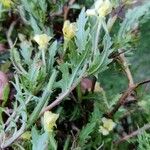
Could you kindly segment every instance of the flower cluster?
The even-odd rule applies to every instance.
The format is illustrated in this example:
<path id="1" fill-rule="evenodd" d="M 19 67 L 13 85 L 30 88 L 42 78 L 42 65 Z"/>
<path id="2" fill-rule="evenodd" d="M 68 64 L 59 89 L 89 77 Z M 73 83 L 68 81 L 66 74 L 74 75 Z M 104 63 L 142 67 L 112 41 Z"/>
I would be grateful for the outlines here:
<path id="1" fill-rule="evenodd" d="M 113 129 L 116 125 L 116 123 L 111 120 L 113 119 L 108 119 L 104 117 L 102 119 L 103 124 L 104 125 L 100 126 L 99 131 L 104 135 L 108 135 L 110 131 L 114 130 Z"/>
<path id="2" fill-rule="evenodd" d="M 60 114 L 56 114 L 49 111 L 46 111 L 44 114 L 44 122 L 43 120 L 44 128 L 45 132 L 52 132 L 53 131 L 53 127 L 57 126 L 56 125 L 56 120 L 58 119 L 59 115 Z"/>
<path id="3" fill-rule="evenodd" d="M 89 8 L 86 12 L 87 16 L 97 16 L 98 15 L 100 17 L 104 17 L 110 13 L 112 9 L 112 5 L 110 1 L 108 0 L 97 0 L 94 5 L 94 8 L 90 9 Z"/>

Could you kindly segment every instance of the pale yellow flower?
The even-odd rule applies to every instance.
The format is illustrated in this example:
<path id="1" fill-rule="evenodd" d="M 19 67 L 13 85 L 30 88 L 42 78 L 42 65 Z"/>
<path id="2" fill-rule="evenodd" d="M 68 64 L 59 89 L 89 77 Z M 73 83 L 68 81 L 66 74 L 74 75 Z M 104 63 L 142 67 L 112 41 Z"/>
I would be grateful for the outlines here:
<path id="1" fill-rule="evenodd" d="M 44 49 L 42 48 L 47 48 L 49 41 L 53 38 L 51 37 L 46 34 L 39 34 L 41 35 L 38 34 L 36 35 L 35 35 L 33 39 L 38 43 L 39 47 L 39 48 Z"/>
<path id="2" fill-rule="evenodd" d="M 102 3 L 98 6 L 99 5 L 95 6 L 97 13 L 98 11 L 99 16 L 104 17 L 111 12 L 112 8 L 112 5 L 110 1 L 108 0 L 104 0 L 103 3 Z"/>
<path id="3" fill-rule="evenodd" d="M 64 22 L 63 29 L 64 38 L 68 40 L 72 39 L 75 35 L 77 28 L 76 27 L 76 23 L 71 23 L 69 22 L 71 21 L 67 20 Z"/>
<path id="4" fill-rule="evenodd" d="M 108 131 L 112 131 L 116 124 L 114 123 L 112 119 L 108 119 L 104 117 L 102 118 L 103 126 L 103 127 L 107 129 Z"/>
<path id="5" fill-rule="evenodd" d="M 60 114 L 56 114 L 49 111 L 46 111 L 44 114 L 44 118 L 43 122 L 44 126 L 44 130 L 47 132 L 52 132 L 53 131 L 53 127 L 56 126 L 56 120 L 58 119 L 59 115 Z"/>
<path id="6" fill-rule="evenodd" d="M 0 4 L 1 2 L 2 4 L 5 8 L 10 8 L 12 6 L 13 2 L 10 0 L 0 0 Z"/>
<path id="7" fill-rule="evenodd" d="M 100 132 L 104 135 L 108 135 L 109 133 L 109 131 L 102 126 L 100 126 L 99 131 Z"/>
<path id="8" fill-rule="evenodd" d="M 110 0 L 97 0 L 94 5 L 94 9 L 88 9 L 86 12 L 88 16 L 93 16 L 97 15 L 101 17 L 104 17 L 111 12 L 112 8 L 112 4 L 111 4 Z"/>
<path id="9" fill-rule="evenodd" d="M 112 131 L 116 125 L 115 121 L 114 123 L 112 119 L 108 119 L 104 117 L 102 119 L 103 125 L 101 126 L 100 127 L 99 131 L 104 135 L 108 135 L 110 131 Z"/>

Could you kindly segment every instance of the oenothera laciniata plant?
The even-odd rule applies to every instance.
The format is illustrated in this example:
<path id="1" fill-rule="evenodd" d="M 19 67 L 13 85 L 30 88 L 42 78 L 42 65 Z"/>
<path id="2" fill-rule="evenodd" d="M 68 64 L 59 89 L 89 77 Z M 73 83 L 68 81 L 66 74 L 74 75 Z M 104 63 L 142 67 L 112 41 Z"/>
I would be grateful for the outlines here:
<path id="1" fill-rule="evenodd" d="M 64 39 L 64 44 L 60 43 L 45 32 L 41 30 L 39 33 L 34 33 L 30 40 L 26 40 L 25 35 L 20 34 L 18 35 L 20 43 L 11 49 L 11 60 L 14 66 L 15 72 L 13 84 L 16 90 L 12 113 L 7 113 L 8 117 L 7 121 L 1 120 L 1 130 L 0 134 L 1 140 L 0 142 L 1 148 L 5 148 L 9 146 L 24 133 L 32 127 L 44 112 L 44 119 L 43 123 L 44 132 L 43 136 L 52 135 L 53 129 L 58 118 L 58 114 L 54 114 L 48 111 L 56 106 L 79 84 L 83 77 L 94 75 L 96 76 L 107 68 L 107 66 L 111 61 L 108 57 L 112 51 L 111 44 L 112 46 L 111 38 L 109 34 L 109 28 L 106 22 L 107 21 L 106 17 L 110 12 L 112 7 L 110 2 L 108 1 L 101 3 L 101 1 L 96 1 L 94 9 L 85 11 L 85 9 L 82 10 L 76 22 L 72 23 L 65 21 L 63 29 Z M 37 134 L 35 128 L 32 128 L 32 133 Z M 1 109 L 1 119 L 2 117 L 2 112 L 6 112 L 5 109 Z M 61 90 L 60 94 L 56 95 L 55 92 L 57 93 Z M 111 17 L 108 21 L 111 22 Z"/>

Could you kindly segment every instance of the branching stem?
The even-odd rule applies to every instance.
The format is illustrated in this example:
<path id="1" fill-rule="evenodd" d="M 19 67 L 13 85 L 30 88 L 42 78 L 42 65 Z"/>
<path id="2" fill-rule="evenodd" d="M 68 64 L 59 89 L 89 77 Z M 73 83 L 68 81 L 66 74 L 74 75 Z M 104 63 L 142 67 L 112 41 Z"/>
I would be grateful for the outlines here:
<path id="1" fill-rule="evenodd" d="M 114 143 L 116 144 L 119 144 L 128 140 L 133 137 L 138 136 L 136 135 L 141 135 L 144 131 L 150 129 L 150 123 L 147 123 L 149 124 L 145 124 L 142 128 L 140 128 L 137 130 L 133 132 L 128 135 L 125 136 L 118 141 Z"/>

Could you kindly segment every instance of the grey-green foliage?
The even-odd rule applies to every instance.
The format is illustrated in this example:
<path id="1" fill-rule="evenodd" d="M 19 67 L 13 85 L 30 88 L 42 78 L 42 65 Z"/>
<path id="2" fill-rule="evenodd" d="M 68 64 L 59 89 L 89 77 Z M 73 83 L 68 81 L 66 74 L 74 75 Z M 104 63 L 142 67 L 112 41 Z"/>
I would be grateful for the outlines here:
<path id="1" fill-rule="evenodd" d="M 37 129 L 34 127 L 32 129 L 32 150 L 45 150 L 47 148 L 48 144 L 48 133 L 44 133 L 41 135 L 39 134 Z"/>
<path id="2" fill-rule="evenodd" d="M 28 125 L 27 128 L 29 128 L 38 118 L 40 113 L 43 108 L 48 102 L 50 98 L 50 96 L 51 96 L 53 92 L 52 89 L 53 89 L 57 74 L 57 72 L 58 71 L 54 70 L 50 78 L 46 87 L 45 89 L 44 87 L 43 93 L 41 99 L 33 111 L 29 119 Z"/>
<path id="3" fill-rule="evenodd" d="M 75 39 L 76 43 L 76 44 L 78 48 L 78 51 L 81 52 L 86 49 L 86 46 L 89 41 L 90 43 L 89 39 L 89 35 L 88 37 L 89 34 L 89 30 L 90 32 L 89 28 L 86 29 L 87 18 L 88 19 L 85 15 L 86 15 L 85 13 L 85 9 L 82 9 L 82 10 L 78 18 L 77 23 L 77 24 L 76 41 Z"/>
<path id="4" fill-rule="evenodd" d="M 79 136 L 79 143 L 80 147 L 84 147 L 82 146 L 85 145 L 87 143 L 88 139 L 92 138 L 90 136 L 91 132 L 93 132 L 96 124 L 96 122 L 91 122 L 89 123 L 84 127 L 82 129 Z"/>
<path id="5" fill-rule="evenodd" d="M 11 131 L 17 130 L 17 124 L 23 112 L 29 117 L 25 116 L 25 125 L 22 133 L 36 123 L 42 109 L 54 100 L 51 96 L 56 97 L 60 94 L 62 95 L 66 92 L 69 93 L 73 85 L 77 85 L 84 76 L 101 74 L 101 72 L 107 69 L 111 61 L 108 57 L 113 51 L 114 42 L 107 31 L 106 28 L 105 20 L 103 20 L 100 30 L 100 35 L 97 36 L 98 43 L 94 43 L 96 38 L 95 33 L 99 33 L 93 25 L 96 22 L 90 22 L 83 8 L 77 20 L 77 31 L 74 39 L 69 42 L 62 64 L 59 64 L 56 59 L 56 55 L 59 55 L 58 50 L 58 46 L 62 51 L 63 47 L 57 41 L 51 42 L 49 47 L 45 51 L 46 57 L 45 61 L 46 63 L 45 67 L 42 63 L 41 58 L 42 57 L 41 52 L 35 44 L 32 44 L 26 40 L 21 42 L 19 49 L 15 48 L 11 49 L 11 59 L 16 71 L 14 86 L 17 92 L 15 96 L 15 100 L 13 109 L 15 110 L 15 116 L 10 116 L 11 120 L 6 130 L 2 120 L 1 125 L 6 134 L 9 134 L 8 130 Z M 102 113 L 105 113 L 107 106 L 104 107 L 102 103 L 106 102 L 106 97 L 103 93 L 103 96 L 97 95 L 95 96 L 99 98 L 93 98 L 89 97 L 87 100 L 93 99 L 94 106 L 92 114 L 89 110 L 88 121 L 80 128 L 75 141 L 76 145 L 71 146 L 75 149 L 96 149 L 103 142 L 101 139 L 101 135 L 98 130 L 100 123 L 100 118 L 102 118 Z M 37 11 L 35 5 L 38 0 L 22 0 L 20 6 L 20 14 L 23 20 L 31 27 L 30 31 L 34 34 L 41 33 L 45 33 L 50 34 L 50 29 L 45 24 L 46 21 L 47 5 L 46 1 L 39 0 Z M 121 24 L 121 27 L 118 34 L 118 41 L 122 48 L 127 43 L 120 44 L 138 21 L 149 9 L 150 3 L 146 3 L 145 5 L 129 10 L 124 20 Z M 36 149 L 36 145 L 41 150 L 45 148 L 48 136 L 42 130 L 40 135 L 35 128 L 32 128 L 32 137 L 33 149 Z M 52 149 L 57 149 L 57 143 L 53 137 L 48 141 L 52 144 Z M 28 111 L 27 107 L 31 104 L 34 109 Z M 68 137 L 66 147 L 68 147 L 71 138 Z M 113 101 L 120 98 L 116 93 L 117 98 L 114 98 Z M 114 138 L 106 139 L 106 143 Z M 112 107 L 113 102 L 112 103 L 107 103 Z M 58 95 L 55 95 L 55 90 L 57 91 Z M 83 104 L 79 104 L 81 108 Z M 76 110 L 80 112 L 80 108 Z M 75 118 L 71 120 L 77 119 L 76 115 Z M 24 126 L 22 119 L 21 122 Z M 95 49 L 93 50 L 93 44 Z M 31 33 L 30 37 L 33 36 Z"/>
<path id="6" fill-rule="evenodd" d="M 84 8 L 81 12 L 77 21 L 77 28 L 78 28 L 75 39 L 76 46 L 74 46 L 70 41 L 70 45 L 68 49 L 68 61 L 64 63 L 59 66 L 59 69 L 62 73 L 62 79 L 58 82 L 58 86 L 64 91 L 68 89 L 69 89 L 74 82 L 76 82 L 77 79 L 80 78 L 80 75 L 84 75 L 85 73 L 89 75 L 94 75 L 103 71 L 107 69 L 107 66 L 111 61 L 108 57 L 112 51 L 111 49 L 111 45 L 112 45 L 110 36 L 107 34 L 103 37 L 103 41 L 102 46 L 103 44 L 103 49 L 101 53 L 99 49 L 96 49 L 96 55 L 94 55 L 92 49 L 93 49 L 92 44 L 92 40 L 91 38 L 96 38 L 93 36 L 91 37 L 90 34 L 90 28 L 86 26 L 88 26 L 87 21 L 88 19 L 85 12 L 85 10 Z M 88 70 L 84 70 L 87 68 L 88 68 Z M 68 78 L 70 79 L 68 83 Z M 96 45 L 98 44 L 97 42 Z M 89 69 L 88 67 L 89 65 Z"/>
<path id="7" fill-rule="evenodd" d="M 58 86 L 61 87 L 62 91 L 64 91 L 68 89 L 75 83 L 78 81 L 78 78 L 81 78 L 81 74 L 82 76 L 85 74 L 88 62 L 89 54 L 90 54 L 89 43 L 87 43 L 88 37 L 90 36 L 86 33 L 88 32 L 86 28 L 85 27 L 87 20 L 86 14 L 85 13 L 85 9 L 83 9 L 80 14 L 79 17 L 78 21 L 77 19 L 78 30 L 83 32 L 77 32 L 76 38 L 76 42 L 77 46 L 76 48 L 74 45 L 69 46 L 69 48 L 68 53 L 69 51 L 68 57 L 68 61 L 64 63 L 59 66 L 59 69 L 62 73 L 62 79 L 58 82 Z M 71 74 L 70 72 L 69 70 L 71 70 Z M 68 81 L 69 78 L 69 83 Z M 71 42 L 70 44 L 72 44 Z"/>
<path id="8" fill-rule="evenodd" d="M 1 3 L 0 4 L 0 21 L 4 20 L 3 19 L 2 17 L 4 13 L 5 12 L 7 11 L 3 8 L 3 7 Z"/>
<path id="9" fill-rule="evenodd" d="M 31 130 L 32 136 L 32 150 L 57 150 L 57 143 L 55 139 L 54 138 L 54 133 L 50 133 L 46 132 L 42 134 L 40 132 L 36 127 L 32 127 L 32 132 Z"/>
<path id="10" fill-rule="evenodd" d="M 139 135 L 137 140 L 138 144 L 138 148 L 136 149 L 141 150 L 148 150 L 150 147 L 150 134 L 145 131 L 146 132 L 144 132 L 140 135 Z"/>
<path id="11" fill-rule="evenodd" d="M 31 43 L 25 40 L 26 41 L 22 41 L 20 45 L 21 50 L 20 51 L 25 63 L 27 64 L 31 64 L 31 60 L 32 50 Z"/>
<path id="12" fill-rule="evenodd" d="M 32 1 L 26 0 L 21 0 L 21 3 L 24 8 L 28 13 L 29 16 L 30 14 L 34 16 L 32 17 L 34 17 L 39 21 L 42 23 L 44 20 L 45 22 L 46 13 L 47 9 L 47 5 L 46 0 L 30 0 Z"/>
<path id="13" fill-rule="evenodd" d="M 45 23 L 47 22 L 47 4 L 46 0 L 30 0 L 32 1 L 26 0 L 21 0 L 21 4 L 18 6 L 18 10 L 20 13 L 20 15 L 22 19 L 24 22 L 25 23 L 31 26 L 34 31 L 34 34 L 37 34 L 45 32 L 45 33 L 52 34 L 50 30 L 46 25 Z"/>
<path id="14" fill-rule="evenodd" d="M 51 71 L 52 71 L 54 63 L 55 63 L 55 57 L 58 50 L 58 42 L 56 41 L 54 41 L 50 46 L 48 49 L 48 53 L 47 66 L 47 72 L 52 73 Z"/>
<path id="15" fill-rule="evenodd" d="M 107 69 L 107 65 L 111 62 L 111 59 L 108 58 L 109 56 L 113 51 L 111 48 L 112 43 L 111 40 L 110 36 L 107 34 L 106 34 L 103 39 L 103 51 L 101 52 L 97 51 L 93 61 L 91 64 L 91 66 L 89 68 L 88 73 L 91 74 L 95 74 L 100 73 Z"/>
<path id="16" fill-rule="evenodd" d="M 101 138 L 101 133 L 99 132 L 99 128 L 100 118 L 102 117 L 102 113 L 101 113 L 99 108 L 101 104 L 101 100 L 95 100 L 94 104 L 94 108 L 92 114 L 91 112 L 91 116 L 89 118 L 89 122 L 84 126 L 82 128 L 79 133 L 78 137 L 77 138 L 77 147 L 82 149 L 83 150 L 90 149 L 94 148 L 95 149 L 102 143 Z M 97 140 L 95 140 L 95 138 L 96 136 Z"/>
<path id="17" fill-rule="evenodd" d="M 39 51 L 33 50 L 32 45 L 27 43 L 30 43 L 28 42 L 22 42 L 20 45 L 20 53 L 15 49 L 14 48 L 11 52 L 11 59 L 17 71 L 23 75 L 20 77 L 21 82 L 25 89 L 33 93 L 34 94 L 38 93 L 45 85 L 44 82 L 46 81 L 44 80 L 49 78 L 51 74 L 53 69 L 54 59 L 56 53 L 57 47 L 57 42 L 51 43 L 53 44 L 49 47 L 48 54 L 50 56 L 49 59 L 46 59 L 47 63 L 47 67 L 43 67 L 40 59 L 41 57 L 41 51 Z M 36 53 L 34 57 L 35 58 L 30 58 L 33 53 Z M 24 61 L 21 60 L 22 56 L 24 59 Z"/>
<path id="18" fill-rule="evenodd" d="M 55 70 L 53 66 L 54 62 L 54 58 L 56 53 L 57 42 L 52 43 L 51 47 L 49 48 L 52 48 L 53 52 L 49 51 L 47 51 L 48 55 L 50 52 L 50 57 L 52 57 L 53 58 L 46 59 L 47 65 L 48 64 L 47 67 L 51 67 L 52 68 L 47 68 L 41 64 L 41 51 L 35 51 L 28 45 L 27 47 L 27 42 L 23 44 L 21 44 L 21 48 L 20 53 L 16 48 L 12 49 L 11 54 L 11 59 L 13 63 L 16 70 L 15 81 L 14 86 L 17 92 L 15 96 L 14 108 L 14 113 L 10 115 L 9 122 L 7 128 L 4 132 L 8 132 L 8 130 L 14 131 L 14 136 L 13 134 L 12 138 L 17 138 L 18 134 L 22 134 L 26 130 L 36 121 L 39 116 L 39 114 L 43 108 L 48 102 L 50 97 L 53 92 L 54 83 L 57 75 L 57 71 Z M 16 125 L 19 119 L 22 116 L 22 112 L 26 113 L 26 117 L 21 125 L 21 129 L 17 131 L 17 125 Z M 27 108 L 31 105 L 34 108 L 32 112 L 33 113 L 29 112 Z M 38 97 L 35 95 L 41 91 L 41 95 Z M 37 53 L 31 58 L 31 53 L 32 55 L 34 51 L 35 52 Z M 31 113 L 29 118 L 27 121 L 27 114 Z M 7 141 L 2 146 L 7 146 Z M 29 60 L 23 59 L 27 56 Z M 51 64 L 48 63 L 50 61 Z M 9 141 L 11 138 L 7 140 Z M 16 131 L 13 130 L 15 129 Z"/>

